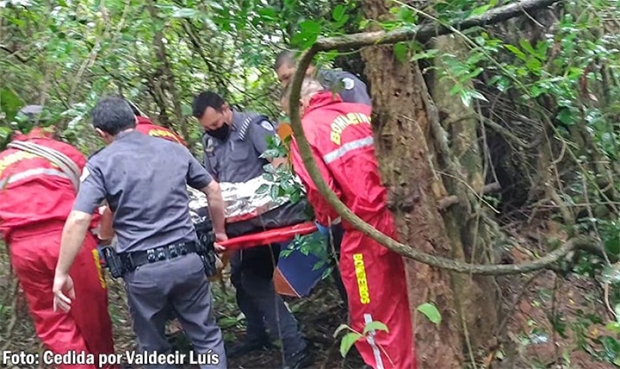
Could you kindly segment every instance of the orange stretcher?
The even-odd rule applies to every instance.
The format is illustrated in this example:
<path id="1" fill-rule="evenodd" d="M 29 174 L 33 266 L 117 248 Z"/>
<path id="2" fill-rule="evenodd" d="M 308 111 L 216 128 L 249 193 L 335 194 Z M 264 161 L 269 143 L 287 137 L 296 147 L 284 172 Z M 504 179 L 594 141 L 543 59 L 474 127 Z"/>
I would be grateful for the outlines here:
<path id="1" fill-rule="evenodd" d="M 324 268 L 315 269 L 314 265 L 316 261 L 311 255 L 304 255 L 298 252 L 292 257 L 285 258 L 280 260 L 274 272 L 273 280 L 275 289 L 278 294 L 300 298 L 308 295 L 312 289 L 320 279 Z M 222 256 L 221 260 L 223 264 L 216 277 L 211 280 L 217 280 L 222 278 L 221 272 L 227 266 L 232 251 L 235 250 L 248 248 L 275 243 L 282 243 L 291 242 L 297 235 L 302 236 L 317 232 L 317 228 L 314 222 L 309 221 L 291 226 L 273 229 L 253 234 L 236 237 L 220 243 L 223 246 L 227 248 Z"/>
<path id="2" fill-rule="evenodd" d="M 230 250 L 241 249 L 276 243 L 280 243 L 293 240 L 296 235 L 305 235 L 316 232 L 317 228 L 314 222 L 310 221 L 285 227 L 268 230 L 262 232 L 236 237 L 223 242 L 218 243 Z"/>
<path id="3" fill-rule="evenodd" d="M 274 285 L 277 293 L 288 296 L 299 297 L 307 296 L 316 283 L 320 280 L 324 268 L 315 268 L 312 256 L 302 254 L 298 252 L 295 256 L 280 261 L 274 272 Z M 227 266 L 231 252 L 235 250 L 248 248 L 275 243 L 284 243 L 293 241 L 296 236 L 307 235 L 318 231 L 314 222 L 310 221 L 299 224 L 268 230 L 261 232 L 237 237 L 218 243 L 227 248 L 221 260 L 223 265 L 214 280 L 222 278 L 222 270 Z M 289 123 L 280 122 L 277 132 L 282 140 L 291 135 L 293 131 Z"/>

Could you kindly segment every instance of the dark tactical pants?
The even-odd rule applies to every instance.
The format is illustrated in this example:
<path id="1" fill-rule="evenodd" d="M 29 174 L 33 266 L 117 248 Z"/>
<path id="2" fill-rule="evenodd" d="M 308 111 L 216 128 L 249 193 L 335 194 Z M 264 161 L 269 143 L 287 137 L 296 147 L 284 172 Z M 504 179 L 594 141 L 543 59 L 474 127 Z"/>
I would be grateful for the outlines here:
<path id="1" fill-rule="evenodd" d="M 124 276 L 130 312 L 133 320 L 133 328 L 139 342 L 141 350 L 149 352 L 157 351 L 158 354 L 171 352 L 171 347 L 165 335 L 165 322 L 174 315 L 177 317 L 197 354 L 212 352 L 219 356 L 219 365 L 200 365 L 201 369 L 227 368 L 227 363 L 222 334 L 212 312 L 212 297 L 201 259 L 197 254 L 193 253 L 177 258 L 144 265 Z M 162 369 L 173 369 L 177 365 L 146 365 L 145 368 Z"/>
<path id="2" fill-rule="evenodd" d="M 276 293 L 273 281 L 274 268 L 277 262 L 280 250 L 279 244 L 271 246 L 262 246 L 236 251 L 231 258 L 231 281 L 236 290 L 236 298 L 238 306 L 245 316 L 247 325 L 246 332 L 247 340 L 255 340 L 267 337 L 266 326 L 272 338 L 281 340 L 286 361 L 290 360 L 292 356 L 305 348 L 306 344 L 299 331 L 297 321 L 285 305 L 281 297 Z"/>

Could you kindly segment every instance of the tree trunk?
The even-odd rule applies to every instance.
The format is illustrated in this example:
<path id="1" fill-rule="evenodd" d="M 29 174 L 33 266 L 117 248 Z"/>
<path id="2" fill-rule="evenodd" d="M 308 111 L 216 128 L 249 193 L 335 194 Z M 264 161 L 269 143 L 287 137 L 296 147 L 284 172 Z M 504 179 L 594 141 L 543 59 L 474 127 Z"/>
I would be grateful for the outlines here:
<path id="1" fill-rule="evenodd" d="M 458 96 L 452 95 L 449 91 L 455 86 L 452 78 L 441 78 L 440 72 L 434 75 L 433 97 L 442 118 L 440 123 L 451 139 L 451 153 L 442 153 L 442 155 L 452 154 L 451 160 L 457 163 L 460 175 L 469 187 L 466 196 L 471 210 L 466 206 L 454 206 L 444 217 L 447 231 L 453 245 L 453 257 L 462 261 L 478 264 L 487 263 L 497 263 L 494 246 L 502 235 L 490 212 L 474 194 L 482 193 L 485 183 L 485 173 L 478 137 L 478 117 L 472 105 L 466 107 Z M 457 286 L 458 299 L 462 316 L 463 330 L 468 340 L 470 353 L 476 348 L 493 344 L 498 322 L 498 299 L 501 294 L 493 277 L 477 276 L 470 278 L 466 275 L 455 275 Z M 434 40 L 434 47 L 440 51 L 438 55 L 452 55 L 458 60 L 467 60 L 468 46 L 456 35 L 440 36 Z M 449 68 L 443 57 L 436 60 L 437 71 L 448 71 Z M 446 185 L 450 193 L 459 193 L 458 187 L 450 186 L 451 181 L 446 178 Z M 472 89 L 474 84 L 468 83 L 465 88 Z"/>
<path id="2" fill-rule="evenodd" d="M 428 104 L 428 96 L 419 67 L 397 61 L 390 45 L 364 48 L 362 54 L 366 64 L 366 75 L 372 87 L 373 109 L 373 129 L 375 133 L 376 149 L 386 186 L 394 191 L 404 201 L 402 206 L 393 209 L 402 241 L 428 253 L 453 258 L 452 243 L 447 234 L 443 219 L 438 210 L 437 199 L 447 194 L 442 182 L 433 169 L 434 163 L 430 161 L 432 147 L 427 144 L 427 139 L 430 135 Z M 416 352 L 419 368 L 463 368 L 463 341 L 460 334 L 461 326 L 453 290 L 453 279 L 450 273 L 406 259 L 410 305 L 416 338 Z M 363 9 L 368 19 L 377 19 L 390 14 L 382 0 L 368 0 L 363 3 Z M 433 302 L 443 317 L 438 327 L 416 312 L 416 307 L 425 302 Z M 412 201 L 414 206 L 405 206 Z"/>

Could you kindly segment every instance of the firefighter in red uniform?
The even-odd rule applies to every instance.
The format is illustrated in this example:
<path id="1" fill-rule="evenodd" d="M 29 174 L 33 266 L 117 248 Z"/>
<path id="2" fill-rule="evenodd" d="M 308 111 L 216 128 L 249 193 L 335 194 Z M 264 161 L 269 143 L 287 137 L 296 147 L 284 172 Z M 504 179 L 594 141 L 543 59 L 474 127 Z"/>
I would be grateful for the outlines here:
<path id="1" fill-rule="evenodd" d="M 363 104 L 342 102 L 341 98 L 323 90 L 320 82 L 307 78 L 302 84 L 300 110 L 304 132 L 325 181 L 344 203 L 359 217 L 385 234 L 396 239 L 396 232 L 393 216 L 386 206 L 387 192 L 382 184 L 373 144 L 373 134 L 370 123 L 371 107 Z M 379 244 L 343 220 L 344 234 L 341 248 L 340 263 L 342 277 L 349 299 L 350 324 L 355 331 L 362 332 L 366 324 L 372 321 L 378 321 L 386 325 L 389 331 L 376 330 L 363 339 L 357 341 L 356 346 L 366 363 L 376 369 L 417 369 L 413 347 L 414 343 L 407 292 L 405 271 L 402 257 Z M 297 143 L 293 140 L 291 144 L 291 153 L 294 170 L 306 187 L 308 199 L 314 208 L 317 221 L 323 226 L 330 226 L 339 216 L 324 199 L 309 176 L 301 159 Z"/>
<path id="2" fill-rule="evenodd" d="M 95 369 L 99 354 L 114 354 L 111 318 L 108 312 L 108 301 L 107 286 L 100 267 L 96 238 L 89 232 L 70 272 L 75 284 L 75 293 L 81 297 L 76 301 L 69 314 L 54 311 L 52 289 L 56 264 L 58 260 L 61 236 L 64 224 L 71 210 L 76 195 L 76 191 L 68 175 L 45 158 L 17 149 L 10 148 L 0 153 L 0 232 L 7 243 L 12 265 L 26 297 L 37 334 L 47 348 L 55 353 L 64 354 L 70 351 L 95 355 L 95 365 L 59 365 L 63 369 Z M 30 133 L 17 135 L 13 140 L 31 142 L 62 153 L 72 160 L 81 171 L 87 160 L 76 148 L 52 138 L 52 134 L 36 126 Z M 28 106 L 21 111 L 40 113 L 42 107 Z M 91 229 L 97 225 L 100 216 L 94 215 Z"/>

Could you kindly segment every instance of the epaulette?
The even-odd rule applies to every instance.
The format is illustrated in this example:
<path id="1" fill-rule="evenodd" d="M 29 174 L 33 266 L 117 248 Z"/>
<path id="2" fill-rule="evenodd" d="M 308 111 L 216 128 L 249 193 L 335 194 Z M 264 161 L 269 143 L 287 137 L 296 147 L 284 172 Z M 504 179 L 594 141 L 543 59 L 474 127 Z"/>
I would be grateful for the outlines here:
<path id="1" fill-rule="evenodd" d="M 266 121 L 268 122 L 273 126 L 267 116 L 259 114 L 256 114 L 251 116 L 247 118 L 246 119 L 240 127 L 239 131 L 240 131 L 239 135 L 242 141 L 245 140 L 247 132 L 251 124 L 262 124 L 262 122 Z"/>
<path id="2" fill-rule="evenodd" d="M 104 147 L 102 147 L 97 150 L 90 155 L 88 156 L 88 160 L 92 159 L 93 157 L 99 153 L 104 149 L 105 149 L 105 145 Z"/>

